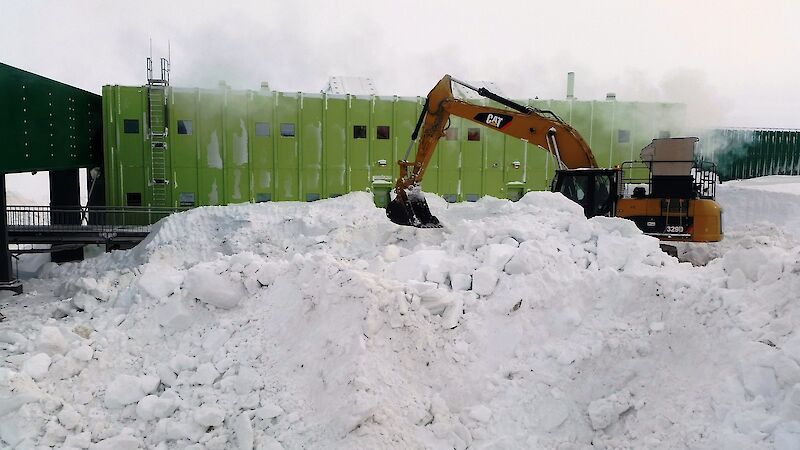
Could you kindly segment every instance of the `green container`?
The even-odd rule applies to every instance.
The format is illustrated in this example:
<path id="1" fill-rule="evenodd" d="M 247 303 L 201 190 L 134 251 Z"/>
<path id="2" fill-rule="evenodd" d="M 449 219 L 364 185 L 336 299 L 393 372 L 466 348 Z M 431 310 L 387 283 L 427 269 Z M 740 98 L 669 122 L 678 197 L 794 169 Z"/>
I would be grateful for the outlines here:
<path id="1" fill-rule="evenodd" d="M 403 159 L 424 101 L 423 97 L 363 96 L 291 93 L 261 90 L 233 90 L 223 84 L 217 89 L 168 88 L 167 117 L 168 122 L 167 168 L 169 187 L 166 201 L 156 204 L 151 191 L 152 158 L 147 125 L 148 87 L 107 86 L 103 88 L 107 200 L 110 206 L 193 206 L 266 201 L 311 201 L 338 196 L 353 191 L 371 191 L 378 205 L 384 205 L 400 173 L 396 160 Z M 485 195 L 516 200 L 530 190 L 548 190 L 556 165 L 551 155 L 542 148 L 454 116 L 429 163 L 422 189 L 442 196 L 448 201 L 475 201 Z M 662 130 L 678 136 L 685 109 L 680 105 L 605 101 L 536 100 L 521 101 L 535 107 L 552 110 L 577 128 L 591 146 L 600 165 L 609 167 L 638 157 L 638 151 Z M 126 132 L 125 123 L 138 120 L 137 132 Z M 470 100 L 478 104 L 498 106 L 489 100 Z M 415 159 L 416 143 L 410 149 L 409 160 Z"/>

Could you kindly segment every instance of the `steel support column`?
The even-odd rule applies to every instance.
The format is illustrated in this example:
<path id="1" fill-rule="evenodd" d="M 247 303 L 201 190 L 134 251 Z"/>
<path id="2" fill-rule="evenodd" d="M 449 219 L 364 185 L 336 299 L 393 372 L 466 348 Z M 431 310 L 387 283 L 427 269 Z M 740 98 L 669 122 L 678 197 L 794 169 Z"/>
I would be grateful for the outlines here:
<path id="1" fill-rule="evenodd" d="M 78 225 L 81 223 L 80 202 L 80 190 L 79 169 L 67 169 L 69 170 L 49 171 L 50 183 L 50 204 L 52 208 L 64 210 L 72 210 L 74 207 L 75 213 L 66 213 L 62 214 L 57 217 L 51 217 L 51 221 L 59 222 L 51 225 Z M 83 248 L 64 250 L 51 253 L 51 261 L 58 263 L 83 260 Z"/>
<path id="2" fill-rule="evenodd" d="M 6 202 L 5 173 L 0 173 L 0 290 L 10 290 L 14 291 L 18 294 L 22 292 L 22 284 L 13 277 L 11 261 L 11 255 L 8 248 L 8 230 L 7 221 Z"/>

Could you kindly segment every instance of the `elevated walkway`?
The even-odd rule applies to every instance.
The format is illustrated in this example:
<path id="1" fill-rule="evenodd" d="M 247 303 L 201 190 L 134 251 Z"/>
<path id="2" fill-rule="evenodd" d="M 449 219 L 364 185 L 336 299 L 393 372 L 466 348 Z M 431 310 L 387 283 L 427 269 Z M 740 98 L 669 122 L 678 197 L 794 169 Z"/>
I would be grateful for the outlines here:
<path id="1" fill-rule="evenodd" d="M 57 208 L 46 206 L 15 206 L 7 206 L 8 240 L 9 244 L 49 244 L 53 247 L 49 249 L 25 248 L 11 251 L 14 253 L 48 252 L 67 247 L 95 244 L 106 245 L 107 249 L 131 247 L 145 238 L 149 233 L 153 223 L 175 212 L 184 211 L 188 208 L 109 207 L 105 208 L 86 207 L 72 208 Z"/>

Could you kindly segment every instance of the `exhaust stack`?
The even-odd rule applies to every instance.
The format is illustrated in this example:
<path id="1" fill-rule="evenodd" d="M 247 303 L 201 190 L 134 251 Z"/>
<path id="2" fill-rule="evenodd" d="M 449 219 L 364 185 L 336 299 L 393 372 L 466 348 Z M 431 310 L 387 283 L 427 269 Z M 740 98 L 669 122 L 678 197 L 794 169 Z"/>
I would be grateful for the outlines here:
<path id="1" fill-rule="evenodd" d="M 566 98 L 569 100 L 574 100 L 574 93 L 575 73 L 573 72 L 568 72 L 567 77 L 567 91 Z"/>

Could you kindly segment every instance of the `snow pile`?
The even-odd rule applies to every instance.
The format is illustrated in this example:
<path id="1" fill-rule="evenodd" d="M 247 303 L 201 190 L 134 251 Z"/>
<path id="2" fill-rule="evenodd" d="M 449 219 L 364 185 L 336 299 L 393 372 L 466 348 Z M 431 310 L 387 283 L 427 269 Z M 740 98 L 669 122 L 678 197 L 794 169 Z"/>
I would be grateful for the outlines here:
<path id="1" fill-rule="evenodd" d="M 447 228 L 422 230 L 392 225 L 364 192 L 324 201 L 201 208 L 163 220 L 149 239 L 131 251 L 110 253 L 81 263 L 47 267 L 41 280 L 30 280 L 26 297 L 9 304 L 4 313 L 13 319 L 0 324 L 0 441 L 9 447 L 250 449 L 309 448 L 675 448 L 794 448 L 800 437 L 800 337 L 794 332 L 800 321 L 800 310 L 793 300 L 800 288 L 800 246 L 784 235 L 781 246 L 768 239 L 737 240 L 704 267 L 681 263 L 661 252 L 657 240 L 643 235 L 629 221 L 601 217 L 585 220 L 579 207 L 555 193 L 530 193 L 517 203 L 488 198 L 473 204 L 450 205 L 431 196 L 428 202 Z"/>

